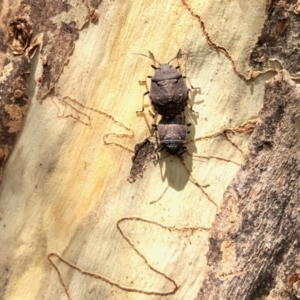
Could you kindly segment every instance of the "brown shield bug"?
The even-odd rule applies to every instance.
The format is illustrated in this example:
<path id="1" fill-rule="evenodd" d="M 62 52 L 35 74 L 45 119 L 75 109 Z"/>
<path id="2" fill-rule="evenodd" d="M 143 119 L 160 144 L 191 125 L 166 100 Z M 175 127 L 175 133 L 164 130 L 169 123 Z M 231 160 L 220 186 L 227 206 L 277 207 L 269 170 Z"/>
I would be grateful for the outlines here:
<path id="1" fill-rule="evenodd" d="M 171 59 L 168 63 L 161 64 L 155 59 L 153 54 L 149 51 L 150 56 L 142 55 L 147 57 L 158 63 L 159 67 L 152 65 L 150 66 L 156 70 L 153 76 L 148 76 L 148 78 L 151 78 L 151 83 L 150 90 L 143 94 L 145 95 L 150 94 L 151 103 L 156 111 L 165 118 L 170 117 L 171 118 L 182 113 L 187 105 L 188 104 L 189 96 L 190 89 L 186 86 L 185 77 L 177 70 L 181 67 L 173 67 L 170 63 L 172 60 L 177 59 L 184 55 L 179 50 L 175 58 Z M 145 109 L 143 107 L 142 111 Z"/>
<path id="2" fill-rule="evenodd" d="M 188 128 L 191 124 L 187 124 L 182 118 L 176 117 L 171 118 L 165 118 L 161 119 L 158 125 L 152 125 L 157 130 L 160 146 L 157 150 L 160 151 L 164 148 L 170 155 L 177 155 L 181 156 L 186 151 L 186 147 L 184 145 L 186 138 L 187 134 L 189 133 Z"/>

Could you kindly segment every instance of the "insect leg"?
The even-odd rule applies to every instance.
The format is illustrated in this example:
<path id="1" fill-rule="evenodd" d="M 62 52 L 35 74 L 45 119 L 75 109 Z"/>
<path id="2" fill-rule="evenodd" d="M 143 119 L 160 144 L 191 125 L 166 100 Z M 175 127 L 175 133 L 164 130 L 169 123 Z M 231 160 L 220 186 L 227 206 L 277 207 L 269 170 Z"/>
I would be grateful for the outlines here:
<path id="1" fill-rule="evenodd" d="M 136 111 L 136 113 L 140 113 L 144 112 L 144 97 L 150 93 L 147 83 L 147 81 L 145 80 L 143 81 L 139 81 L 139 84 L 147 86 L 146 87 L 147 91 L 143 94 L 142 105 L 142 110 Z"/>
<path id="2" fill-rule="evenodd" d="M 154 124 L 152 124 L 153 129 L 154 127 L 155 133 L 156 145 L 158 145 L 156 149 L 155 148 L 156 156 L 156 160 L 153 161 L 155 162 L 161 159 L 158 154 L 158 152 L 161 152 L 164 148 L 159 142 L 157 130 L 158 125 L 156 124 L 155 123 L 157 122 L 157 118 L 155 117 Z"/>
<path id="3" fill-rule="evenodd" d="M 190 80 L 188 79 L 190 86 L 190 88 L 188 88 L 189 94 L 190 92 L 190 98 L 189 96 L 190 103 L 189 107 L 192 112 L 199 114 L 197 111 L 193 110 L 194 101 L 195 97 L 195 94 L 200 93 L 201 93 L 201 88 L 199 87 L 194 87 L 190 84 Z M 186 80 L 186 77 L 185 78 Z"/>

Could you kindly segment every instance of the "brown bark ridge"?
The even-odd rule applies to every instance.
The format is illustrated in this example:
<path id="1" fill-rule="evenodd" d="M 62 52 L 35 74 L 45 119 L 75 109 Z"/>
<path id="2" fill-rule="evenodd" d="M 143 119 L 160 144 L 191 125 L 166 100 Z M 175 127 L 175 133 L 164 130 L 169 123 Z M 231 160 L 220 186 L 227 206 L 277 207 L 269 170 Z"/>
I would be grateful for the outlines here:
<path id="1" fill-rule="evenodd" d="M 217 215 L 211 231 L 209 251 L 207 257 L 209 268 L 203 285 L 199 292 L 197 299 L 239 299 L 291 299 L 288 292 L 288 281 L 299 266 L 297 259 L 300 245 L 298 237 L 299 229 L 299 223 L 298 219 L 300 208 L 299 200 L 300 192 L 300 166 L 299 144 L 300 134 L 300 119 L 299 86 L 292 81 L 288 72 L 283 70 L 271 80 L 266 83 L 265 90 L 264 105 L 259 115 L 260 121 L 253 134 L 249 147 L 249 152 L 239 172 L 227 189 L 221 209 Z"/>

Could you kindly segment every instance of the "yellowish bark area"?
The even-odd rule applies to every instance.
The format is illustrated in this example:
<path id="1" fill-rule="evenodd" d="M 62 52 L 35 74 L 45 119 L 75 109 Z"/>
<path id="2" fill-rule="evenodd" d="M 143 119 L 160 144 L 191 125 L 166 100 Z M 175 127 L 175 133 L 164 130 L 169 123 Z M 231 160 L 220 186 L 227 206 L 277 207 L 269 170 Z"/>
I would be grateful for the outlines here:
<path id="1" fill-rule="evenodd" d="M 2 215 L 1 223 L 2 264 L 7 270 L 1 279 L 5 291 L 2 299 L 67 299 L 67 295 L 55 270 L 47 258 L 49 253 L 56 253 L 83 270 L 100 274 L 100 279 L 80 272 L 53 256 L 52 260 L 59 270 L 71 299 L 162 299 L 161 295 L 171 293 L 165 299 L 194 299 L 199 291 L 206 269 L 206 255 L 209 240 L 208 231 L 218 209 L 214 203 L 221 205 L 223 192 L 236 173 L 243 158 L 242 153 L 222 136 L 188 143 L 189 152 L 204 156 L 217 156 L 228 160 L 208 159 L 186 156 L 185 164 L 201 188 L 197 187 L 178 158 L 174 155 L 162 160 L 155 166 L 149 163 L 142 178 L 133 183 L 126 181 L 129 175 L 134 146 L 151 134 L 150 130 L 153 120 L 149 113 L 150 101 L 145 97 L 145 113 L 136 115 L 136 111 L 141 109 L 145 86 L 138 83 L 153 73 L 150 59 L 132 54 L 153 52 L 157 60 L 163 63 L 176 56 L 179 49 L 186 53 L 192 52 L 188 59 L 180 59 L 183 71 L 195 87 L 201 87 L 201 92 L 195 94 L 193 108 L 199 115 L 186 110 L 186 115 L 192 123 L 190 140 L 230 127 L 234 127 L 256 116 L 262 104 L 264 82 L 271 75 L 263 75 L 246 84 L 234 71 L 233 65 L 225 54 L 209 44 L 200 24 L 201 19 L 211 40 L 228 51 L 238 71 L 248 76 L 247 60 L 264 22 L 265 1 L 196 1 L 191 0 L 165 1 L 116 1 L 103 0 L 99 7 L 99 20 L 97 24 L 89 24 L 81 30 L 73 52 L 56 85 L 54 93 L 46 97 L 41 104 L 33 98 L 24 128 L 6 167 L 2 184 L 0 208 Z M 235 135 L 231 139 L 246 152 L 248 135 Z M 116 134 L 107 137 L 107 141 L 123 145 L 104 145 L 103 137 L 111 132 Z M 36 84 L 33 78 L 30 84 L 32 92 Z M 37 57 L 38 72 L 42 57 Z M 202 190 L 213 200 L 209 200 Z"/>

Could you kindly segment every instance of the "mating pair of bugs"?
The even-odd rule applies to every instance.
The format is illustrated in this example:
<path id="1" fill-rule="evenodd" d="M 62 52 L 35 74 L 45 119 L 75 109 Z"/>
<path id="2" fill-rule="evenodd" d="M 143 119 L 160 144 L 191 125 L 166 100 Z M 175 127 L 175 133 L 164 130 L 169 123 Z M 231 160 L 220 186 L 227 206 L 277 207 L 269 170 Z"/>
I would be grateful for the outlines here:
<path id="1" fill-rule="evenodd" d="M 157 130 L 160 146 L 157 151 L 164 149 L 170 154 L 176 154 L 180 156 L 186 151 L 186 147 L 184 145 L 188 132 L 189 134 L 188 127 L 192 124 L 187 124 L 182 116 L 184 110 L 188 103 L 190 89 L 186 86 L 185 77 L 177 70 L 181 67 L 173 67 L 170 63 L 173 59 L 178 59 L 184 55 L 180 49 L 175 58 L 171 59 L 168 63 L 161 64 L 155 59 L 153 54 L 149 51 L 150 56 L 140 54 L 151 59 L 159 64 L 159 68 L 153 65 L 150 66 L 156 70 L 153 76 L 148 76 L 151 80 L 150 90 L 143 95 L 149 94 L 151 103 L 156 111 L 162 117 L 158 125 L 151 125 Z"/>

